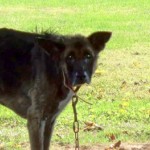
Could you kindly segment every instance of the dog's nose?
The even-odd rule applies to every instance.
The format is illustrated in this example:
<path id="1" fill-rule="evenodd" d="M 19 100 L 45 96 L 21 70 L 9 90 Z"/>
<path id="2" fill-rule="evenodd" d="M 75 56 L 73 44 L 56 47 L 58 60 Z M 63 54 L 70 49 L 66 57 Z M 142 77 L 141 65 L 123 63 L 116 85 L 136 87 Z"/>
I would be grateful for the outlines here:
<path id="1" fill-rule="evenodd" d="M 84 81 L 86 78 L 86 74 L 84 73 L 76 73 L 76 78 L 81 81 Z"/>
<path id="2" fill-rule="evenodd" d="M 73 85 L 75 86 L 76 85 L 80 85 L 85 83 L 89 84 L 90 82 L 90 77 L 89 77 L 87 72 L 85 71 L 81 72 L 76 72 L 74 77 L 75 77 L 73 81 Z"/>

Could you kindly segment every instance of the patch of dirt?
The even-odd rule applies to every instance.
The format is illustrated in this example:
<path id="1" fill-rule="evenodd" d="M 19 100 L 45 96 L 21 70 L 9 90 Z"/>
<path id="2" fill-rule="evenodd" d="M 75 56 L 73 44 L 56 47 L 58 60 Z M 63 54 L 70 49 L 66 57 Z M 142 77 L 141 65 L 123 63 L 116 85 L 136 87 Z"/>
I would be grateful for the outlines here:
<path id="1" fill-rule="evenodd" d="M 142 144 L 144 143 L 140 144 L 138 143 L 134 144 L 125 143 L 121 144 L 121 145 L 119 149 L 115 148 L 117 149 L 113 149 L 109 148 L 112 146 L 110 145 L 101 145 L 103 144 L 97 145 L 86 146 L 82 146 L 81 145 L 80 150 L 150 150 L 150 143 L 146 143 Z M 52 150 L 74 150 L 75 148 L 71 145 L 62 145 L 64 146 L 58 145 L 52 145 Z"/>

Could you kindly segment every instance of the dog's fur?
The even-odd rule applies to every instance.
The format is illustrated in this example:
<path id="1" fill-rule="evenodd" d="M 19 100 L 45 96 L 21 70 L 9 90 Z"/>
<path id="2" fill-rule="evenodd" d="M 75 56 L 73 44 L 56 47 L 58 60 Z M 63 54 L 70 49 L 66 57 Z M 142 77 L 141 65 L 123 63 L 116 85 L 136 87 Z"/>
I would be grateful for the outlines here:
<path id="1" fill-rule="evenodd" d="M 48 150 L 55 120 L 58 115 L 64 108 L 70 100 L 74 94 L 73 90 L 72 90 L 74 86 L 79 86 L 85 83 L 90 83 L 92 75 L 95 69 L 97 58 L 100 51 L 105 48 L 105 44 L 110 38 L 112 32 L 96 32 L 87 37 L 81 35 L 67 36 L 58 35 L 52 34 L 47 34 L 28 33 L 4 28 L 0 30 L 0 104 L 1 104 L 11 109 L 15 112 L 22 117 L 26 118 L 28 122 L 28 126 L 31 148 L 33 150 Z"/>

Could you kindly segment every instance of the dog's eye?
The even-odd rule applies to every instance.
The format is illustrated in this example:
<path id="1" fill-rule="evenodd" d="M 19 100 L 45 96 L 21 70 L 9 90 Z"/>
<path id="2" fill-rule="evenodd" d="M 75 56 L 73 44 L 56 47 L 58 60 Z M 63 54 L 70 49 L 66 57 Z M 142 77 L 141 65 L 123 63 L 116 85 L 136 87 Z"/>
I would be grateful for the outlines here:
<path id="1" fill-rule="evenodd" d="M 73 59 L 73 55 L 68 55 L 67 59 L 68 58 L 69 59 Z"/>
<path id="2" fill-rule="evenodd" d="M 67 56 L 67 61 L 73 61 L 75 59 L 74 54 L 73 55 L 72 53 Z"/>
<path id="3" fill-rule="evenodd" d="M 86 60 L 87 59 L 91 59 L 92 57 L 92 55 L 88 53 L 85 55 Z"/>

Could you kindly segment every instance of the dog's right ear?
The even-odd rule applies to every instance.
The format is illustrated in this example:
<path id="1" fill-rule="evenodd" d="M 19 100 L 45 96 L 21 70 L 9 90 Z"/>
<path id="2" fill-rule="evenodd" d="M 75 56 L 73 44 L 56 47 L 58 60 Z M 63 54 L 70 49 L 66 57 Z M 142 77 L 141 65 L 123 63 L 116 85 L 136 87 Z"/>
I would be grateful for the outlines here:
<path id="1" fill-rule="evenodd" d="M 38 45 L 44 49 L 47 53 L 59 52 L 59 53 L 63 51 L 65 49 L 65 45 L 62 43 L 58 43 L 60 42 L 53 41 L 49 39 L 39 38 L 35 39 L 37 40 Z"/>

